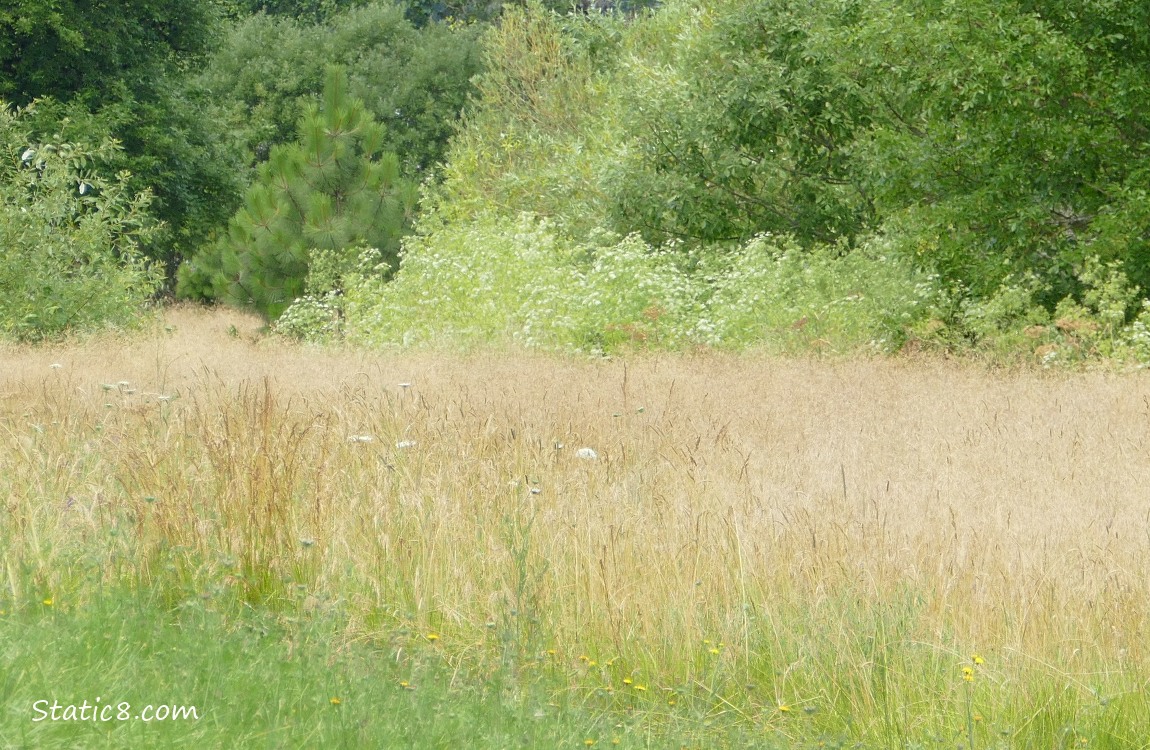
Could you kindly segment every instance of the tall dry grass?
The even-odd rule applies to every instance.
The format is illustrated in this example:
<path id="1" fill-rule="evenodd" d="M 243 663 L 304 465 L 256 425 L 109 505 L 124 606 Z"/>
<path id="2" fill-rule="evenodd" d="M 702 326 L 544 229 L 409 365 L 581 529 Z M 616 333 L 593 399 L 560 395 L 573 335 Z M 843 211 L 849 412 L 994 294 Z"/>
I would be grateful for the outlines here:
<path id="1" fill-rule="evenodd" d="M 230 597 L 298 612 L 322 606 L 346 612 L 350 634 L 414 644 L 434 632 L 434 647 L 470 664 L 536 663 L 542 655 L 575 684 L 597 684 L 617 694 L 636 684 L 672 696 L 699 690 L 751 719 L 782 727 L 792 706 L 894 741 L 974 722 L 973 696 L 998 706 L 998 716 L 977 716 L 986 737 L 1076 738 L 1086 717 L 1121 715 L 1113 735 L 1131 743 L 1148 719 L 1150 568 L 1150 379 L 1142 375 L 1002 373 L 948 363 L 892 360 L 808 361 L 703 354 L 599 360 L 508 353 L 459 355 L 319 350 L 257 338 L 255 322 L 236 315 L 175 308 L 151 337 L 0 350 L 0 478 L 4 596 L 17 604 L 47 595 L 80 607 L 105 581 L 125 578 L 166 586 L 179 596 Z M 977 694 L 959 668 L 979 652 Z"/>

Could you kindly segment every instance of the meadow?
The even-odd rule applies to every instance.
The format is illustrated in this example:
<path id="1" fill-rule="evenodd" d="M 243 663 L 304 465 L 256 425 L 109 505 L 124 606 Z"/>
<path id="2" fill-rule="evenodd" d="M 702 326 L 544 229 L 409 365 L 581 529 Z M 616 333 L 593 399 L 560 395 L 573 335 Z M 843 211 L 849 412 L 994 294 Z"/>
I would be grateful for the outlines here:
<path id="1" fill-rule="evenodd" d="M 147 333 L 0 348 L 0 748 L 105 747 L 1150 748 L 1150 379 L 1145 374 L 1002 369 L 932 357 L 782 357 L 709 351 L 594 357 L 491 349 L 467 353 L 315 347 L 260 335 L 260 321 L 236 312 L 172 308 Z M 95 705 L 127 704 L 127 718 L 52 721 L 34 707 Z M 195 716 L 147 721 L 144 706 L 195 707 Z"/>

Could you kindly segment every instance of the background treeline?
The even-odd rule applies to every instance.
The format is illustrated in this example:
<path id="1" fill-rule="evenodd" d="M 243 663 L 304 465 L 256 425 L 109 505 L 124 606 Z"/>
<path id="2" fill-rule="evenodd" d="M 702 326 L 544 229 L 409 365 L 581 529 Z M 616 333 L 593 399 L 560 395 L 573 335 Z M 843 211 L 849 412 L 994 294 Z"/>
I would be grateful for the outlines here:
<path id="1" fill-rule="evenodd" d="M 761 346 L 785 350 L 939 348 L 1071 362 L 1098 356 L 1150 361 L 1143 291 L 1150 288 L 1150 123 L 1150 7 L 1125 0 L 1080 3 L 905 0 L 710 0 L 648 7 L 594 4 L 570 8 L 416 4 L 301 2 L 123 3 L 123 19 L 88 18 L 78 27 L 62 1 L 0 18 L 0 95 L 17 107 L 48 96 L 9 120 L 3 210 L 44 195 L 49 183 L 33 176 L 62 168 L 76 183 L 98 173 L 151 202 L 135 208 L 143 220 L 112 233 L 132 241 L 104 244 L 143 274 L 159 263 L 180 294 L 255 307 L 286 334 L 376 344 L 508 342 L 603 350 L 621 346 Z M 122 149 L 98 160 L 41 162 L 20 157 L 41 143 L 102 144 L 113 136 Z M 6 321 L 10 332 L 50 330 Z"/>
<path id="2" fill-rule="evenodd" d="M 451 126 L 464 102 L 478 64 L 477 28 L 436 23 L 418 28 L 392 4 L 284 3 L 267 7 L 236 3 L 124 0 L 95 13 L 80 3 L 27 1 L 0 17 L 0 96 L 13 107 L 29 107 L 17 118 L 24 137 L 7 139 L 6 147 L 18 156 L 37 143 L 102 144 L 114 138 L 119 148 L 98 163 L 73 166 L 112 175 L 127 170 L 126 187 L 137 193 L 151 192 L 147 215 L 156 225 L 141 249 L 146 258 L 164 267 L 169 291 L 181 263 L 212 243 L 238 208 L 258 162 L 267 160 L 272 146 L 295 139 L 296 124 L 308 102 L 319 99 L 326 64 L 347 64 L 356 92 L 364 92 L 373 112 L 386 113 L 389 141 L 404 154 L 404 168 L 414 174 L 439 158 Z"/>

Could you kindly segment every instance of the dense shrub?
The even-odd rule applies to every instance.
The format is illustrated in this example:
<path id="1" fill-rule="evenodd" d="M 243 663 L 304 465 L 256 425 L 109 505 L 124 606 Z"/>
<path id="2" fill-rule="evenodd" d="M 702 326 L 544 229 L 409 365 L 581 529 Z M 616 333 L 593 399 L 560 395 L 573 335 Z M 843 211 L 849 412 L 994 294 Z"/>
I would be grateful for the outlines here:
<path id="1" fill-rule="evenodd" d="M 360 5 L 371 0 L 221 0 L 232 15 L 244 17 L 260 13 L 272 15 L 311 19 L 321 19 L 348 7 Z"/>
<path id="2" fill-rule="evenodd" d="M 635 34 L 639 48 L 622 62 L 613 86 L 626 92 L 618 118 L 633 138 L 625 158 L 607 174 L 603 187 L 612 197 L 612 216 L 619 231 L 640 231 L 655 242 L 670 237 L 691 241 L 744 241 L 761 232 L 787 233 L 804 243 L 831 242 L 860 233 L 872 217 L 870 204 L 852 168 L 851 145 L 858 131 L 870 127 L 875 116 L 863 90 L 833 65 L 838 52 L 824 42 L 826 30 L 851 21 L 856 10 L 833 2 L 732 2 L 724 0 L 699 7 L 673 2 L 649 28 Z"/>
<path id="3" fill-rule="evenodd" d="M 609 85 L 624 21 L 604 16 L 562 18 L 535 6 L 505 10 L 500 23 L 485 36 L 483 73 L 474 80 L 478 95 L 474 105 L 466 110 L 463 124 L 451 142 L 441 188 L 435 191 L 428 202 L 432 220 L 470 222 L 472 218 L 494 210 L 510 217 L 524 210 L 551 219 L 574 232 L 585 233 L 609 227 L 600 172 L 616 160 L 626 134 L 613 119 L 616 94 Z"/>
<path id="4" fill-rule="evenodd" d="M 576 242 L 549 222 L 524 214 L 513 221 L 490 216 L 408 239 L 396 279 L 387 283 L 372 275 L 355 275 L 346 284 L 344 328 L 350 341 L 372 345 L 512 344 L 609 352 L 621 348 L 680 348 L 699 344 L 735 348 L 762 346 L 777 350 L 891 350 L 901 345 L 906 331 L 932 312 L 938 295 L 933 279 L 881 254 L 881 243 L 841 260 L 833 247 L 802 253 L 793 240 L 760 236 L 730 255 L 687 253 L 674 244 L 654 249 L 636 235 L 621 237 L 604 233 Z"/>
<path id="5" fill-rule="evenodd" d="M 412 236 L 406 243 L 400 271 L 393 282 L 381 283 L 377 277 L 354 279 L 347 291 L 347 330 L 350 341 L 374 345 L 517 342 L 530 346 L 560 347 L 581 345 L 607 333 L 607 325 L 620 328 L 641 319 L 643 309 L 658 299 L 658 277 L 642 254 L 643 267 L 629 270 L 627 282 L 640 272 L 647 277 L 644 291 L 656 300 L 643 298 L 626 310 L 628 298 L 609 298 L 603 309 L 604 291 L 588 298 L 585 272 L 578 258 L 591 259 L 598 248 L 577 245 L 558 236 L 551 226 L 526 214 L 513 222 L 491 217 L 469 225 L 457 225 L 426 236 Z M 628 296 L 633 300 L 639 292 L 633 287 Z"/>
<path id="6" fill-rule="evenodd" d="M 124 24 L 160 47 L 111 38 L 90 70 L 29 65 L 57 44 L 68 61 L 111 32 L 103 20 L 58 18 L 23 0 L 26 17 L 0 19 L 0 87 L 26 98 L 50 78 L 61 97 L 23 120 L 32 140 L 81 144 L 118 136 L 126 150 L 101 152 L 109 168 L 134 167 L 128 186 L 156 185 L 150 212 L 168 225 L 124 236 L 170 263 L 214 233 L 219 239 L 181 272 L 181 293 L 256 306 L 284 332 L 309 339 L 347 336 L 363 342 L 495 341 L 601 350 L 630 346 L 764 345 L 787 350 L 920 347 L 1023 353 L 1050 364 L 1116 356 L 1150 361 L 1150 315 L 1141 301 L 1150 284 L 1150 136 L 1143 115 L 1150 107 L 1150 9 L 1133 0 L 1080 3 L 923 0 L 672 0 L 651 14 L 557 13 L 538 0 L 504 9 L 497 25 L 420 23 L 455 12 L 474 17 L 496 12 L 501 3 L 429 0 L 406 7 L 370 0 L 158 4 L 159 23 L 133 2 Z M 343 63 L 355 102 L 343 116 L 316 110 L 324 68 Z M 184 70 L 206 50 L 218 9 L 268 9 L 235 22 L 206 69 L 180 84 Z M 423 183 L 423 216 L 393 282 L 400 238 L 414 213 L 416 181 Z M 237 204 L 238 184 L 254 174 L 259 179 L 222 237 L 219 227 Z"/>
<path id="7" fill-rule="evenodd" d="M 163 278 L 159 268 L 143 259 L 139 247 L 154 228 L 147 214 L 149 194 L 133 194 L 127 186 L 128 175 L 121 173 L 110 179 L 100 176 L 99 167 L 114 156 L 117 148 L 110 140 L 94 146 L 70 143 L 34 143 L 25 124 L 28 110 L 12 110 L 0 101 L 0 290 L 0 333 L 9 338 L 31 341 L 108 325 L 125 326 L 138 320 L 150 295 L 154 293 Z"/>
<path id="8" fill-rule="evenodd" d="M 899 348 L 919 323 L 939 313 L 947 300 L 935 276 L 918 271 L 893 251 L 887 238 L 870 237 L 849 253 L 840 246 L 821 245 L 805 250 L 793 238 L 756 237 L 724 259 L 724 273 L 713 280 L 708 309 L 715 341 L 746 346 L 760 345 L 785 352 L 810 347 L 832 351 L 863 348 L 890 352 Z"/>

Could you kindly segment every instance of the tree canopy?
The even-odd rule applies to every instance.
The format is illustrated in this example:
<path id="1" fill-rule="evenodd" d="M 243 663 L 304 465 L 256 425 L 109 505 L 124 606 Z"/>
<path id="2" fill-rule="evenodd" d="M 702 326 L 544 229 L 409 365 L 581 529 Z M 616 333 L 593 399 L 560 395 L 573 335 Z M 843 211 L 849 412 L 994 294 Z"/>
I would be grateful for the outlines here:
<path id="1" fill-rule="evenodd" d="M 36 138 L 95 141 L 114 136 L 122 145 L 109 168 L 131 172 L 130 183 L 136 190 L 149 189 L 155 196 L 150 211 L 166 225 L 144 248 L 152 257 L 167 262 L 170 275 L 185 253 L 204 240 L 230 213 L 240 190 L 239 176 L 214 119 L 206 114 L 207 102 L 183 94 L 184 75 L 210 52 L 221 30 L 220 8 L 214 0 L 114 0 L 96 5 L 69 0 L 16 0 L 14 6 L 0 11 L 0 99 L 21 106 L 37 99 L 48 99 L 27 122 Z"/>
<path id="2" fill-rule="evenodd" d="M 250 301 L 272 318 L 299 293 L 312 250 L 324 250 L 325 263 L 361 241 L 377 245 L 390 262 L 400 258 L 397 233 L 412 225 L 415 181 L 424 184 L 416 252 L 439 258 L 482 247 L 486 264 L 524 243 L 496 237 L 541 220 L 557 251 L 540 256 L 578 270 L 604 252 L 621 264 L 654 253 L 667 290 L 695 289 L 679 306 L 634 300 L 632 313 L 676 308 L 689 318 L 721 298 L 728 310 L 786 299 L 805 272 L 824 278 L 823 289 L 879 289 L 893 301 L 873 307 L 883 342 L 914 336 L 915 316 L 931 318 L 955 340 L 977 340 L 1013 326 L 1019 330 L 1084 315 L 1102 316 L 1111 339 L 1140 315 L 1137 301 L 1150 284 L 1150 31 L 1150 6 L 1131 0 L 1056 2 L 969 0 L 670 0 L 650 12 L 617 12 L 621 4 L 586 3 L 563 10 L 541 0 L 515 5 L 428 0 L 404 6 L 373 0 L 121 0 L 88 7 L 70 0 L 16 0 L 0 13 L 0 97 L 16 104 L 37 101 L 22 117 L 30 142 L 96 144 L 116 140 L 102 168 L 126 175 L 128 191 L 153 195 L 147 212 L 162 225 L 139 238 L 146 255 L 174 267 L 190 258 L 180 291 L 243 303 Z M 346 70 L 345 95 L 371 124 L 363 137 L 317 131 L 324 72 L 333 63 Z M 342 198 L 359 190 L 389 208 L 377 237 L 371 220 Z M 680 341 L 724 326 L 702 318 L 677 330 Z M 736 282 L 734 270 L 778 289 L 756 297 Z M 334 170 L 314 160 L 327 149 L 356 156 Z M 808 319 L 789 307 L 771 320 Z M 611 320 L 614 333 L 646 323 Z M 729 330 L 764 330 L 747 319 Z"/>
<path id="3" fill-rule="evenodd" d="M 0 97 L 20 106 L 45 95 L 62 100 L 85 98 L 96 104 L 109 97 L 139 96 L 155 91 L 166 75 L 185 66 L 209 50 L 217 28 L 218 8 L 212 0 L 113 0 L 96 5 L 74 0 L 16 0 L 0 11 Z"/>

